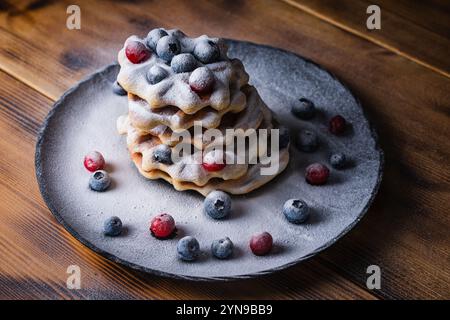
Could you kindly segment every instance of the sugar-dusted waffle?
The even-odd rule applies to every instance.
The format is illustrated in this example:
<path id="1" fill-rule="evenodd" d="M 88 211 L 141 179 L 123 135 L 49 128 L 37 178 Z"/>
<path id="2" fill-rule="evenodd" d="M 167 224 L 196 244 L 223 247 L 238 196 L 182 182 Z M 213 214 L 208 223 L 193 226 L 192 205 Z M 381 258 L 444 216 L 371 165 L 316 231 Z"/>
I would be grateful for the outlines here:
<path id="1" fill-rule="evenodd" d="M 118 56 L 121 68 L 117 78 L 118 83 L 127 91 L 129 112 L 118 119 L 119 133 L 126 135 L 128 150 L 140 173 L 150 179 L 165 179 L 178 190 L 195 190 L 205 195 L 216 188 L 233 194 L 247 193 L 265 184 L 285 169 L 289 160 L 289 143 L 283 143 L 278 156 L 270 160 L 276 171 L 268 175 L 262 174 L 261 169 L 269 165 L 262 160 L 270 151 L 271 139 L 255 142 L 248 138 L 243 151 L 247 154 L 245 162 L 236 162 L 240 151 L 234 144 L 237 138 L 247 137 L 261 129 L 266 132 L 278 127 L 269 108 L 265 104 L 254 87 L 248 84 L 249 78 L 241 61 L 228 58 L 226 45 L 222 39 L 205 37 L 189 38 L 178 30 L 153 29 L 144 40 L 134 36 L 127 39 Z M 207 138 L 211 129 L 220 135 Z M 190 146 L 180 154 L 180 149 L 186 145 Z M 229 129 L 234 129 L 233 134 L 229 134 Z"/>

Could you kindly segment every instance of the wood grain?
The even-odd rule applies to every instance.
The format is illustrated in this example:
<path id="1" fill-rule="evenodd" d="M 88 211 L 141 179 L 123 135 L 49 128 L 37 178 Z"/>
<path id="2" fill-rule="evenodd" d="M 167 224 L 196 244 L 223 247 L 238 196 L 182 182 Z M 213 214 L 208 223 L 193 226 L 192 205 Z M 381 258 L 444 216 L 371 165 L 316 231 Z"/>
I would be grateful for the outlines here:
<path id="1" fill-rule="evenodd" d="M 450 78 L 450 62 L 448 58 L 450 51 L 450 3 L 444 0 L 440 1 L 435 0 L 431 3 L 425 1 L 357 0 L 345 0 L 341 1 L 331 0 L 282 0 L 287 3 L 351 33 L 368 40 L 376 44 L 446 76 Z M 367 30 L 366 21 L 369 16 L 366 12 L 367 6 L 375 4 L 381 8 L 381 30 Z"/>
<path id="2" fill-rule="evenodd" d="M 82 30 L 70 31 L 65 28 L 65 9 L 69 3 L 41 1 L 39 6 L 30 5 L 30 1 L 3 7 L 0 12 L 0 74 L 0 94 L 2 105 L 0 112 L 0 128 L 2 153 L 0 175 L 1 201 L 0 252 L 5 258 L 0 263 L 0 297 L 103 298 L 257 298 L 450 298 L 448 215 L 450 199 L 449 136 L 450 80 L 434 70 L 329 23 L 306 12 L 279 1 L 212 1 L 180 2 L 171 0 L 119 4 L 107 1 L 79 1 L 82 12 Z M 347 236 L 318 257 L 288 270 L 262 279 L 224 284 L 210 284 L 175 281 L 142 274 L 111 263 L 86 249 L 66 233 L 53 219 L 40 198 L 34 178 L 33 165 L 34 141 L 38 126 L 54 100 L 86 74 L 113 61 L 125 38 L 130 34 L 144 35 L 155 26 L 177 27 L 192 35 L 204 33 L 268 44 L 296 52 L 321 64 L 342 78 L 359 97 L 377 127 L 386 157 L 386 171 L 380 193 L 366 218 Z M 82 269 L 86 288 L 80 291 L 65 290 L 65 270 L 69 264 L 78 264 Z M 366 269 L 371 263 L 382 267 L 382 290 L 369 291 L 365 287 Z"/>

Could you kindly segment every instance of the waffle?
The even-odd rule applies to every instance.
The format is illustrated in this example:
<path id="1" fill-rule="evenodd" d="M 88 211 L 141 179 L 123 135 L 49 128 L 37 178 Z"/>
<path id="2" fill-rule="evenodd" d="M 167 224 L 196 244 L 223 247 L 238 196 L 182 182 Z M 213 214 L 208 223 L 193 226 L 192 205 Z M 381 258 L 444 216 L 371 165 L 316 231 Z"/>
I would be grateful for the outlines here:
<path id="1" fill-rule="evenodd" d="M 221 39 L 204 36 L 189 38 L 178 30 L 163 30 L 166 35 L 165 43 L 170 39 L 175 39 L 175 47 L 166 50 L 177 50 L 168 60 L 166 52 L 160 50 L 162 38 L 151 44 L 154 39 L 150 37 L 143 39 L 133 36 L 128 38 L 118 55 L 120 70 L 116 81 L 128 92 L 128 114 L 121 116 L 117 122 L 119 133 L 126 135 L 127 147 L 133 161 L 141 174 L 150 179 L 163 179 L 172 184 L 176 190 L 194 190 L 204 195 L 213 190 L 221 190 L 234 194 L 241 194 L 249 192 L 265 184 L 285 169 L 289 160 L 289 145 L 282 148 L 278 159 L 271 158 L 272 162 L 277 160 L 278 170 L 274 175 L 261 175 L 261 169 L 265 166 L 260 162 L 262 158 L 270 149 L 270 143 L 246 143 L 246 163 L 236 163 L 237 147 L 231 148 L 236 137 L 246 136 L 250 133 L 249 129 L 268 129 L 277 128 L 278 124 L 254 87 L 248 84 L 249 78 L 241 61 L 228 58 L 226 45 Z M 178 160 L 162 161 L 155 152 L 163 146 L 173 156 L 184 146 L 193 151 L 181 155 Z M 199 91 L 196 86 L 196 78 L 193 73 L 198 68 L 208 76 L 198 78 L 199 84 L 209 83 L 207 91 Z M 215 165 L 225 158 L 225 164 L 213 170 L 204 164 L 207 157 Z M 154 82 L 149 75 L 149 70 L 156 68 L 163 76 Z M 219 138 L 208 139 L 204 133 L 211 133 L 207 129 L 213 129 L 222 134 Z M 129 47 L 140 47 L 144 52 L 143 59 L 138 58 L 141 52 L 130 52 Z M 240 129 L 231 136 L 227 134 L 228 129 Z M 204 58 L 215 54 L 214 59 Z"/>
<path id="2" fill-rule="evenodd" d="M 181 111 L 167 115 L 163 115 L 159 114 L 154 117 L 163 118 L 159 122 L 147 121 L 141 119 L 146 118 L 153 117 L 152 112 L 144 100 L 133 101 L 129 101 L 129 114 L 118 120 L 118 129 L 123 121 L 130 121 L 132 126 L 142 133 L 148 133 L 158 137 L 161 142 L 170 146 L 174 146 L 180 141 L 172 136 L 174 129 L 166 123 L 191 123 L 185 128 L 191 128 L 195 121 L 200 121 L 203 128 L 216 128 L 220 130 L 223 135 L 225 135 L 225 129 L 238 128 L 244 131 L 251 128 L 258 128 L 263 121 L 264 115 L 268 118 L 271 117 L 270 111 L 259 96 L 255 88 L 251 86 L 247 86 L 245 90 L 247 96 L 247 106 L 241 112 L 230 112 L 221 117 L 220 122 L 212 126 L 209 126 L 209 117 L 202 114 L 188 117 Z M 190 133 L 191 140 L 188 140 L 192 143 L 199 149 L 203 149 L 209 141 L 204 142 L 202 138 L 203 130 L 200 135 L 191 130 Z M 139 119 L 136 119 L 136 112 L 140 114 Z M 136 111 L 137 107 L 142 110 Z M 181 126 L 176 126 L 178 130 Z M 125 133 L 124 129 L 121 133 Z"/>
<path id="3" fill-rule="evenodd" d="M 230 103 L 230 97 L 237 97 L 241 88 L 248 83 L 249 78 L 241 62 L 236 59 L 229 60 L 226 56 L 226 46 L 222 42 L 217 39 L 211 39 L 204 36 L 193 39 L 183 36 L 179 39 L 182 45 L 182 52 L 189 52 L 195 44 L 202 40 L 208 39 L 220 44 L 221 50 L 225 60 L 209 64 L 207 66 L 214 74 L 216 80 L 213 92 L 207 96 L 200 96 L 193 92 L 188 83 L 189 73 L 175 73 L 164 61 L 153 54 L 149 60 L 139 64 L 134 64 L 129 61 L 125 54 L 125 48 L 128 42 L 133 41 L 143 42 L 143 40 L 133 36 L 126 40 L 124 47 L 118 54 L 118 60 L 121 68 L 117 77 L 119 83 L 127 92 L 137 96 L 147 101 L 148 105 L 153 109 L 162 108 L 168 106 L 176 106 L 185 113 L 192 114 L 206 107 L 210 107 L 215 110 L 220 111 L 229 107 Z M 149 84 L 145 77 L 150 67 L 156 65 L 166 70 L 169 76 L 164 80 L 154 85 Z M 174 34 L 176 30 L 168 30 L 168 34 Z M 199 65 L 206 65 L 198 62 Z"/>

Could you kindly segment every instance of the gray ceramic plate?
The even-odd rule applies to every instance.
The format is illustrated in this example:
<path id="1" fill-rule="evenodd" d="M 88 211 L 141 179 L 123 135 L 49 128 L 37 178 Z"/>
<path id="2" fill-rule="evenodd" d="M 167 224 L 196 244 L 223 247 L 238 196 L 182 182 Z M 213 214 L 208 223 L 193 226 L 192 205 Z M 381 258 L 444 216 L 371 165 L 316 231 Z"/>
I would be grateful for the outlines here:
<path id="1" fill-rule="evenodd" d="M 381 179 L 383 156 L 377 144 L 377 139 L 358 102 L 345 86 L 332 75 L 315 64 L 294 54 L 277 49 L 243 42 L 230 41 L 230 55 L 241 59 L 250 75 L 251 83 L 256 86 L 263 99 L 285 125 L 294 133 L 304 127 L 317 132 L 322 142 L 320 150 L 312 154 L 299 152 L 292 146 L 290 164 L 283 174 L 264 187 L 246 195 L 233 197 L 233 213 L 227 220 L 214 221 L 202 213 L 202 196 L 193 192 L 177 192 L 169 184 L 162 181 L 150 181 L 141 177 L 130 160 L 123 137 L 116 133 L 116 118 L 127 111 L 127 99 L 113 94 L 110 87 L 118 71 L 118 65 L 111 65 L 83 80 L 64 94 L 47 117 L 37 143 L 36 156 L 37 178 L 44 198 L 51 211 L 70 233 L 82 243 L 109 259 L 137 269 L 161 275 L 194 280 L 223 280 L 253 277 L 285 268 L 308 258 L 330 246 L 354 226 L 367 210 L 375 196 Z M 324 186 L 315 187 L 305 183 L 304 170 L 309 163 L 318 161 L 328 164 L 329 153 L 333 151 L 343 151 L 351 160 L 351 166 L 343 171 L 332 170 L 329 183 Z M 102 193 L 90 191 L 88 187 L 89 174 L 82 165 L 83 156 L 90 150 L 100 150 L 104 155 L 114 182 L 109 191 Z M 174 216 L 179 231 L 176 238 L 163 241 L 155 240 L 147 230 L 152 216 L 161 212 L 167 212 Z M 312 217 L 305 225 L 294 225 L 287 222 L 281 213 L 282 204 L 289 198 L 302 198 L 312 207 Z M 192 235 L 199 240 L 202 251 L 201 259 L 193 263 L 186 263 L 176 259 L 176 243 L 183 235 Z M 266 230 L 273 235 L 275 245 L 272 253 L 264 257 L 256 257 L 249 251 L 248 244 L 251 234 Z M 320 112 L 312 121 L 301 121 L 290 115 L 290 105 L 302 95 L 314 101 Z M 212 257 L 209 251 L 212 240 L 226 236 L 230 237 L 237 248 L 232 260 L 220 261 Z M 114 238 L 102 236 L 102 222 L 111 215 L 120 216 L 126 228 L 124 235 Z M 335 137 L 327 132 L 327 119 L 336 114 L 341 114 L 352 124 L 344 137 Z"/>

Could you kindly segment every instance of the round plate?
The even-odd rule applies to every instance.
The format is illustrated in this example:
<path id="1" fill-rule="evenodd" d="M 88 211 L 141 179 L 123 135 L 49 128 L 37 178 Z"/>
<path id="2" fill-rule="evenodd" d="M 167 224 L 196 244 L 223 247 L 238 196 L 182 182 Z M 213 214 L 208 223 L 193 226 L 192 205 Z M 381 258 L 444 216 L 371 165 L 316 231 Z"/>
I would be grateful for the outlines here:
<path id="1" fill-rule="evenodd" d="M 291 160 L 286 170 L 274 180 L 258 190 L 242 196 L 233 196 L 233 212 L 229 218 L 219 221 L 207 217 L 202 211 L 203 196 L 194 192 L 177 192 L 167 182 L 147 180 L 140 175 L 131 160 L 126 147 L 125 138 L 116 132 L 116 119 L 127 112 L 127 97 L 114 95 L 111 86 L 119 69 L 118 65 L 111 65 L 93 74 L 73 87 L 62 96 L 48 115 L 39 136 L 36 151 L 36 173 L 41 192 L 50 210 L 64 227 L 83 244 L 109 259 L 139 270 L 178 278 L 200 280 L 223 280 L 253 277 L 285 268 L 312 256 L 330 246 L 353 227 L 368 209 L 378 189 L 382 174 L 383 154 L 377 144 L 377 139 L 358 102 L 346 87 L 332 75 L 315 64 L 292 53 L 270 47 L 230 40 L 230 56 L 241 59 L 250 75 L 251 83 L 257 88 L 263 99 L 282 123 L 291 129 L 292 136 L 301 129 L 306 128 L 316 131 L 321 141 L 321 148 L 313 153 L 301 153 L 291 143 Z M 89 174 L 83 166 L 83 157 L 89 150 L 99 150 L 104 156 L 114 183 L 107 192 L 100 193 L 91 191 L 88 186 Z M 312 186 L 305 183 L 304 168 L 312 162 L 321 162 L 329 165 L 329 154 L 334 151 L 344 152 L 351 160 L 349 167 L 344 170 L 331 169 L 330 182 L 323 186 Z M 174 239 L 161 241 L 152 237 L 148 229 L 150 218 L 161 212 L 168 212 L 176 219 L 178 234 Z M 291 198 L 303 198 L 312 208 L 311 220 L 302 225 L 287 223 L 281 212 L 284 202 Z M 199 240 L 202 252 L 199 261 L 188 263 L 178 260 L 176 254 L 176 242 L 185 235 L 192 235 Z M 263 231 L 270 231 L 275 241 L 271 254 L 263 257 L 253 256 L 248 247 L 251 234 Z M 315 102 L 319 112 L 313 120 L 303 121 L 291 116 L 290 106 L 303 95 Z M 221 261 L 211 256 L 210 247 L 212 240 L 226 236 L 232 239 L 236 249 L 231 260 Z M 126 228 L 120 237 L 105 237 L 102 233 L 103 222 L 108 216 L 119 215 Z M 338 137 L 331 135 L 327 128 L 328 119 L 340 113 L 351 123 L 345 135 Z"/>

